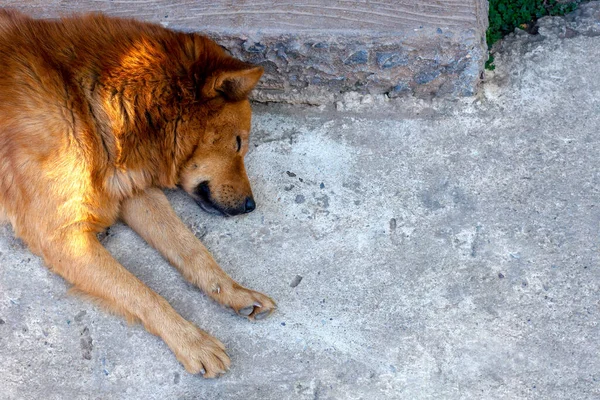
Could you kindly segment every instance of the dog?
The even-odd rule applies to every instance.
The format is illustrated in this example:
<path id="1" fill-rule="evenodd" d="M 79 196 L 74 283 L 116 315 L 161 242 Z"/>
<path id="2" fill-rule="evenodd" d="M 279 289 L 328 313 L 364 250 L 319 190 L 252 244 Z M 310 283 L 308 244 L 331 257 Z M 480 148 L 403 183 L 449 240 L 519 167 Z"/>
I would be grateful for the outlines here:
<path id="1" fill-rule="evenodd" d="M 162 189 L 182 187 L 206 212 L 230 216 L 252 212 L 256 206 L 244 165 L 251 122 L 251 107 L 247 97 L 262 76 L 263 68 L 230 57 L 218 44 L 200 34 L 177 32 L 153 24 L 95 14 L 67 17 L 56 20 L 37 20 L 15 11 L 1 10 L 0 19 L 0 220 L 11 223 L 16 235 L 55 272 L 73 285 L 73 289 L 93 298 L 113 312 L 124 315 L 130 321 L 140 321 L 148 331 L 162 338 L 188 372 L 211 378 L 226 372 L 231 362 L 221 342 L 179 315 L 170 305 L 117 262 L 101 244 L 96 236 L 120 219 L 155 248 L 192 283 L 217 302 L 254 321 L 268 316 L 277 307 L 270 297 L 239 285 L 219 267 L 209 252 L 176 215 Z"/>

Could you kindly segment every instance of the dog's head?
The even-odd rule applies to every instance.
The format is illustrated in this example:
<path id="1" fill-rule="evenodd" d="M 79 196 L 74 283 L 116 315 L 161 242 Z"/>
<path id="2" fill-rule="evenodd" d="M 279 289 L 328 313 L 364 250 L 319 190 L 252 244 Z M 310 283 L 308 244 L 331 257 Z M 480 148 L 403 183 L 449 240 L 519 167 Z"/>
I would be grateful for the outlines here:
<path id="1" fill-rule="evenodd" d="M 199 96 L 204 100 L 193 106 L 180 121 L 179 131 L 192 130 L 202 132 L 189 159 L 180 168 L 179 182 L 182 188 L 193 197 L 200 206 L 208 212 L 229 216 L 252 212 L 256 206 L 244 164 L 244 157 L 248 150 L 251 121 L 251 106 L 247 97 L 260 78 L 263 72 L 263 68 L 239 62 L 235 60 L 226 67 L 210 74 L 201 84 Z"/>

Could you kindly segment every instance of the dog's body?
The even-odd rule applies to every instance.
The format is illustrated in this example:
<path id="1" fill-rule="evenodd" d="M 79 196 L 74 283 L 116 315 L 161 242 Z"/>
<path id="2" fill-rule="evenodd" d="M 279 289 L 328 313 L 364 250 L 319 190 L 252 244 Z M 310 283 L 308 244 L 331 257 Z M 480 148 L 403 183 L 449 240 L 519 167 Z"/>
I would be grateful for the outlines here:
<path id="1" fill-rule="evenodd" d="M 221 343 L 177 314 L 168 303 L 127 271 L 102 246 L 95 236 L 120 218 L 160 252 L 189 280 L 217 301 L 252 319 L 267 316 L 275 307 L 273 301 L 263 294 L 241 287 L 219 268 L 207 250 L 176 216 L 160 188 L 182 187 L 210 212 L 233 215 L 252 211 L 255 206 L 243 161 L 248 145 L 251 113 L 247 96 L 260 77 L 263 70 L 228 57 L 218 45 L 201 35 L 174 32 L 156 25 L 95 15 L 51 21 L 34 20 L 16 12 L 0 11 L 0 220 L 8 221 L 33 252 L 42 256 L 48 266 L 80 290 L 98 299 L 112 310 L 143 323 L 147 330 L 163 338 L 188 371 L 212 378 L 228 368 L 229 360 Z"/>

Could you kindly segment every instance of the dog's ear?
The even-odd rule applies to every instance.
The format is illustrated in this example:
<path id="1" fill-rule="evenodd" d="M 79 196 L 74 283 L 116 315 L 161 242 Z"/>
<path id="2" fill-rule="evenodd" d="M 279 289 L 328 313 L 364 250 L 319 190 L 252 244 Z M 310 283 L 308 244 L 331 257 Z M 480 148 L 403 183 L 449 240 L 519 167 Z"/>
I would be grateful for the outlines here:
<path id="1" fill-rule="evenodd" d="M 262 67 L 243 63 L 243 68 L 231 70 L 222 70 L 215 73 L 207 79 L 202 90 L 202 95 L 209 99 L 221 95 L 230 100 L 236 101 L 246 98 L 252 89 L 256 86 L 264 71 Z"/>

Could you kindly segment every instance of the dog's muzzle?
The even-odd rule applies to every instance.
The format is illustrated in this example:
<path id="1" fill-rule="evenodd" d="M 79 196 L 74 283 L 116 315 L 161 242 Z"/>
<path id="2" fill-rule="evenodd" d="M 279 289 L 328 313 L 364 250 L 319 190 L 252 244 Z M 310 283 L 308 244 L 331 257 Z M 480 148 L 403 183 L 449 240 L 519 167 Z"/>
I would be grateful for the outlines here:
<path id="1" fill-rule="evenodd" d="M 256 206 L 255 200 L 251 196 L 247 197 L 241 206 L 235 208 L 227 207 L 223 207 L 219 205 L 212 199 L 210 187 L 208 181 L 202 181 L 196 188 L 194 192 L 194 197 L 198 205 L 206 212 L 217 215 L 232 216 L 251 212 L 255 210 Z"/>

